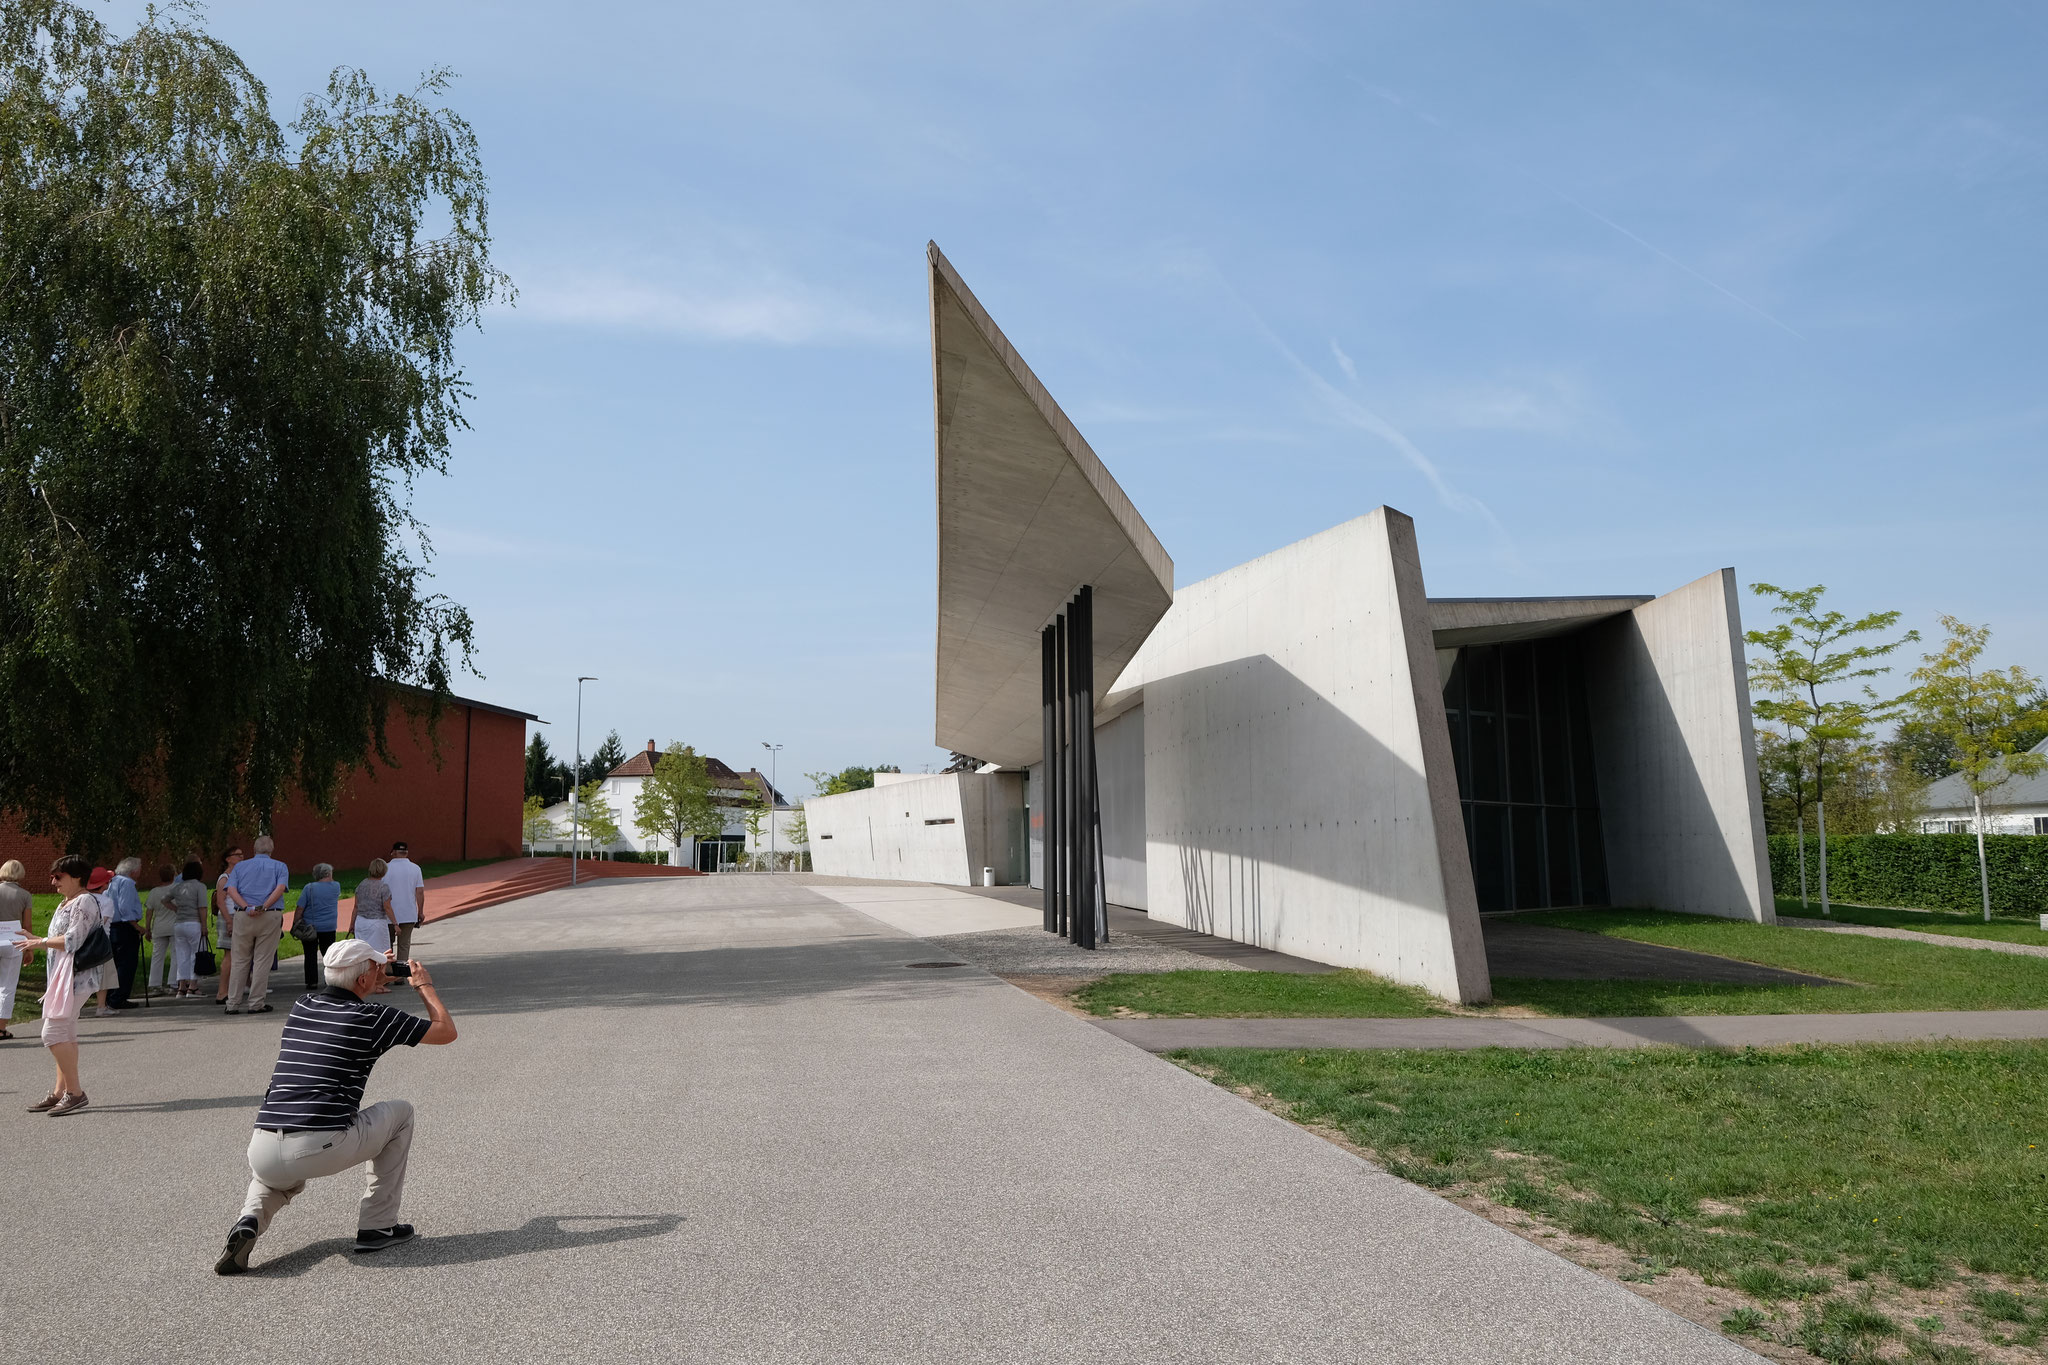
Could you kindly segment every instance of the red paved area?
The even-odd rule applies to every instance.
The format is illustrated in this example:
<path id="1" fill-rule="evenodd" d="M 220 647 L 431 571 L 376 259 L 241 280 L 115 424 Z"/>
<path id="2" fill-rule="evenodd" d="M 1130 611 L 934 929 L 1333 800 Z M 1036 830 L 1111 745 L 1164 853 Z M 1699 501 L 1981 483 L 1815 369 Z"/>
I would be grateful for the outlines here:
<path id="1" fill-rule="evenodd" d="M 570 860 L 558 858 L 517 858 L 429 878 L 425 884 L 428 895 L 425 921 L 431 923 L 570 885 Z M 695 869 L 581 859 L 578 864 L 578 881 L 624 878 L 639 879 L 705 876 Z M 343 898 L 339 908 L 339 925 L 344 932 L 352 928 L 353 898 Z"/>

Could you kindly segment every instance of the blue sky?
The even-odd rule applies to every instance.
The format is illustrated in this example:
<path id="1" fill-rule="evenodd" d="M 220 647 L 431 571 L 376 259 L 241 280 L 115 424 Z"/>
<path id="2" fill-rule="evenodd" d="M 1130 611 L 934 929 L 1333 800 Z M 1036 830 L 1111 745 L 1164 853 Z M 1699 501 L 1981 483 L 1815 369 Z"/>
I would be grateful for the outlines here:
<path id="1" fill-rule="evenodd" d="M 463 344 L 476 399 L 449 474 L 415 491 L 436 543 L 436 584 L 475 613 L 483 674 L 459 690 L 547 716 L 556 748 L 569 748 L 576 673 L 589 673 L 584 747 L 615 726 L 629 745 L 680 738 L 743 767 L 783 741 L 782 776 L 858 762 L 930 763 L 934 562 L 931 416 L 922 245 L 935 237 L 1133 497 L 1189 583 L 1386 502 L 1416 517 L 1433 595 L 1661 592 L 1729 563 L 1749 582 L 1825 583 L 1845 611 L 1897 608 L 1926 633 L 1942 611 L 1992 625 L 1997 659 L 2048 672 L 2043 543 L 2048 173 L 2048 13 L 2028 4 L 1119 4 L 961 5 L 298 4 L 213 3 L 209 25 L 249 60 L 285 112 L 341 63 L 398 87 L 439 63 L 460 75 L 449 101 L 476 126 L 492 178 L 495 249 L 522 295 Z"/>

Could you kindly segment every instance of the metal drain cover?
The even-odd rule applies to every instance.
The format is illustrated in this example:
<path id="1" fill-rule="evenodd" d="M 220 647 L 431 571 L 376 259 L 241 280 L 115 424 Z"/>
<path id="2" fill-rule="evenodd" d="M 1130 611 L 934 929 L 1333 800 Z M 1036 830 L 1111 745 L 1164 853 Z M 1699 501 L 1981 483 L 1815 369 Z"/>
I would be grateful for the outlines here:
<path id="1" fill-rule="evenodd" d="M 910 969 L 935 969 L 964 967 L 969 965 L 963 962 L 951 961 L 928 961 L 905 964 Z"/>

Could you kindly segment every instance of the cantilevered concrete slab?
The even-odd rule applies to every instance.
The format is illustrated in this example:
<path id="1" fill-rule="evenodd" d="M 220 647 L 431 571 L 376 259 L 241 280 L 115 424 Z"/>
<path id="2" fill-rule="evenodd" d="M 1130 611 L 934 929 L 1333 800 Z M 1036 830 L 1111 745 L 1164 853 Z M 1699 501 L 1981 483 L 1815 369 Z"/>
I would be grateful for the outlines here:
<path id="1" fill-rule="evenodd" d="M 939 537 L 936 744 L 1011 767 L 1039 762 L 1042 747 L 1040 630 L 1082 584 L 1092 585 L 1097 704 L 1173 601 L 1173 562 L 1093 451 L 933 243 L 929 249 L 934 374 Z"/>
<path id="2" fill-rule="evenodd" d="M 1608 618 L 1623 615 L 1654 599 L 1651 594 L 1635 595 L 1522 598 L 1430 598 L 1428 605 L 1435 646 L 1439 649 L 1537 639 L 1569 633 Z"/>

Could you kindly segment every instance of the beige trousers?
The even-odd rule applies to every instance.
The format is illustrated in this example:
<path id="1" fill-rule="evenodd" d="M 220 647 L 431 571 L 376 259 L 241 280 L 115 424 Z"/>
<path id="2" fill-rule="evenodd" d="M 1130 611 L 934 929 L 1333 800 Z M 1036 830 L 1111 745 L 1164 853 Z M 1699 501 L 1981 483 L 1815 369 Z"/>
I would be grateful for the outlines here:
<path id="1" fill-rule="evenodd" d="M 257 1009 L 266 1002 L 272 959 L 281 935 L 282 915 L 276 910 L 252 914 L 238 909 L 233 914 L 230 976 L 225 1004 L 231 1009 Z"/>
<path id="2" fill-rule="evenodd" d="M 247 1151 L 252 1174 L 241 1216 L 255 1218 L 259 1235 L 267 1230 L 274 1215 L 304 1189 L 308 1180 L 340 1173 L 366 1162 L 370 1163 L 366 1189 L 359 1206 L 358 1230 L 390 1228 L 396 1224 L 415 1123 L 413 1105 L 404 1101 L 384 1101 L 360 1110 L 347 1130 L 310 1130 L 281 1134 L 257 1128 Z"/>

